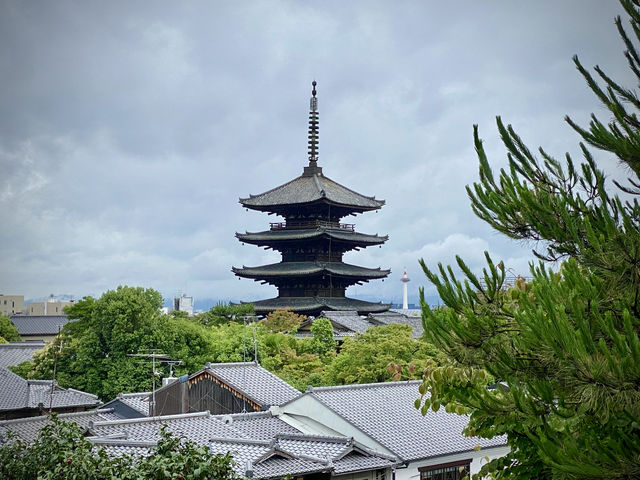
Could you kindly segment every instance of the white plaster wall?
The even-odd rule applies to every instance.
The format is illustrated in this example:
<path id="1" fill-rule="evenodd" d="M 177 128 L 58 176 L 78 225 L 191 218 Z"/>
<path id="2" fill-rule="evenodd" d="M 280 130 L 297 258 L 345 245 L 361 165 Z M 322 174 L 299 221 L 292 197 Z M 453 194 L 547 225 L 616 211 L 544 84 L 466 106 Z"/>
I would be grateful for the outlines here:
<path id="1" fill-rule="evenodd" d="M 425 466 L 436 465 L 467 459 L 471 458 L 471 474 L 477 473 L 483 465 L 492 459 L 506 455 L 509 451 L 509 447 L 497 447 L 482 449 L 478 451 L 474 451 L 428 459 L 410 463 L 407 468 L 396 469 L 395 480 L 419 480 L 420 476 L 418 468 Z"/>

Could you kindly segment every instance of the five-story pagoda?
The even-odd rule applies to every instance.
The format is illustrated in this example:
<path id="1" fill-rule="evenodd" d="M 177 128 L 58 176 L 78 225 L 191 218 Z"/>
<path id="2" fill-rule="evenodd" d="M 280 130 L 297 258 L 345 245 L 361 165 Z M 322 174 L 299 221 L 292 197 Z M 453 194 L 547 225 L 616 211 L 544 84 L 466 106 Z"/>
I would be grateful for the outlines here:
<path id="1" fill-rule="evenodd" d="M 282 185 L 261 194 L 239 199 L 240 203 L 247 208 L 281 216 L 285 222 L 271 223 L 269 231 L 253 233 L 236 233 L 236 237 L 242 242 L 280 251 L 283 260 L 278 263 L 255 267 L 231 268 L 236 275 L 276 286 L 280 294 L 275 298 L 253 302 L 257 314 L 265 314 L 279 308 L 286 308 L 300 314 L 316 315 L 323 310 L 355 310 L 361 314 L 382 312 L 389 309 L 390 304 L 374 303 L 349 298 L 345 296 L 347 287 L 386 277 L 391 271 L 346 264 L 342 260 L 343 254 L 348 251 L 383 244 L 389 237 L 356 232 L 353 224 L 340 223 L 342 217 L 379 209 L 384 205 L 384 201 L 362 195 L 339 184 L 323 175 L 322 168 L 317 165 L 319 125 L 316 92 L 314 80 L 309 115 L 309 162 L 302 175 Z"/>

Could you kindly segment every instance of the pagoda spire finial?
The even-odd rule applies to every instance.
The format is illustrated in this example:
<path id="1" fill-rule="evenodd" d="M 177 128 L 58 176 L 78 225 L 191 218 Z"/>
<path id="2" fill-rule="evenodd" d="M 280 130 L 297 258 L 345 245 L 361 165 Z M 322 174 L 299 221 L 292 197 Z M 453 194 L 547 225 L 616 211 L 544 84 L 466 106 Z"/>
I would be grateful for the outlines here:
<path id="1" fill-rule="evenodd" d="M 308 138 L 308 148 L 309 166 L 305 170 L 305 174 L 308 170 L 310 173 L 321 173 L 321 169 L 317 168 L 319 136 L 319 120 L 317 92 L 316 89 L 317 82 L 314 80 L 312 83 L 312 96 L 310 100 L 309 125 Z"/>

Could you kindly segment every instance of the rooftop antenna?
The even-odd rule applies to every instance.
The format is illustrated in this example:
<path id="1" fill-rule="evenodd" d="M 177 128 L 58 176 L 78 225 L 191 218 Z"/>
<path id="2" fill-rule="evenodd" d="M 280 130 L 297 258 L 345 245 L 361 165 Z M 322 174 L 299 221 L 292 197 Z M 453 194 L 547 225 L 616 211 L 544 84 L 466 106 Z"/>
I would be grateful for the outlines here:
<path id="1" fill-rule="evenodd" d="M 145 353 L 129 354 L 126 356 L 135 357 L 151 358 L 152 362 L 152 403 L 151 408 L 152 416 L 156 416 L 156 410 L 155 389 L 156 365 L 156 359 L 160 361 L 164 361 L 171 360 L 169 356 L 165 354 L 153 350 L 149 353 Z"/>
<path id="2" fill-rule="evenodd" d="M 319 120 L 317 92 L 316 89 L 317 82 L 314 80 L 312 83 L 312 96 L 310 99 L 309 126 L 308 135 L 308 151 L 309 165 L 305 169 L 304 175 L 313 175 L 317 173 L 322 173 L 321 168 L 317 166 L 319 137 Z"/>
<path id="3" fill-rule="evenodd" d="M 59 346 L 55 354 L 54 359 L 53 376 L 51 386 L 50 396 L 49 409 L 49 414 L 52 414 L 52 409 L 53 397 L 56 381 L 56 373 L 58 356 L 59 356 L 62 350 L 63 346 L 63 342 L 60 337 L 60 333 L 62 325 L 58 324 L 58 335 L 57 337 L 59 341 Z"/>

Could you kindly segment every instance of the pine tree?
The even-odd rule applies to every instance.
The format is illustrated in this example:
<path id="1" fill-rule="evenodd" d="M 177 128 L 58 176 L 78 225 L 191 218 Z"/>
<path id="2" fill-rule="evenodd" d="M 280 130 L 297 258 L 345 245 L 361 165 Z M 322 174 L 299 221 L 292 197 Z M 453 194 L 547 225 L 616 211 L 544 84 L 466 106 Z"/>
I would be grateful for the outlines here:
<path id="1" fill-rule="evenodd" d="M 590 88 L 613 116 L 606 124 L 593 115 L 587 129 L 566 118 L 585 143 L 579 144 L 584 159 L 578 166 L 568 154 L 562 163 L 540 148 L 537 156 L 530 151 L 511 126 L 506 126 L 499 117 L 497 123 L 510 166 L 494 176 L 475 125 L 474 140 L 479 161 L 480 181 L 467 189 L 474 213 L 496 230 L 512 238 L 535 243 L 539 263 L 531 266 L 532 281 L 505 288 L 505 268 L 486 255 L 487 265 L 480 278 L 474 275 L 459 256 L 456 260 L 466 279 L 456 278 L 452 268 L 439 265 L 435 272 L 420 261 L 427 277 L 434 284 L 447 308 L 430 310 L 422 294 L 423 322 L 429 339 L 450 356 L 448 365 L 426 367 L 422 389 L 424 412 L 444 406 L 449 411 L 471 414 L 467 434 L 491 437 L 505 434 L 512 453 L 485 466 L 481 474 L 493 473 L 496 478 L 640 478 L 640 218 L 640 121 L 637 116 L 640 106 L 637 92 L 619 85 L 597 66 L 595 77 L 574 57 L 575 64 Z M 640 0 L 620 0 L 631 22 L 631 36 L 625 30 L 619 17 L 616 21 L 629 67 L 640 84 L 640 56 L 634 44 L 640 42 Z M 615 154 L 628 172 L 628 181 L 609 186 L 587 145 Z M 549 262 L 559 262 L 561 266 L 552 271 Z"/>

